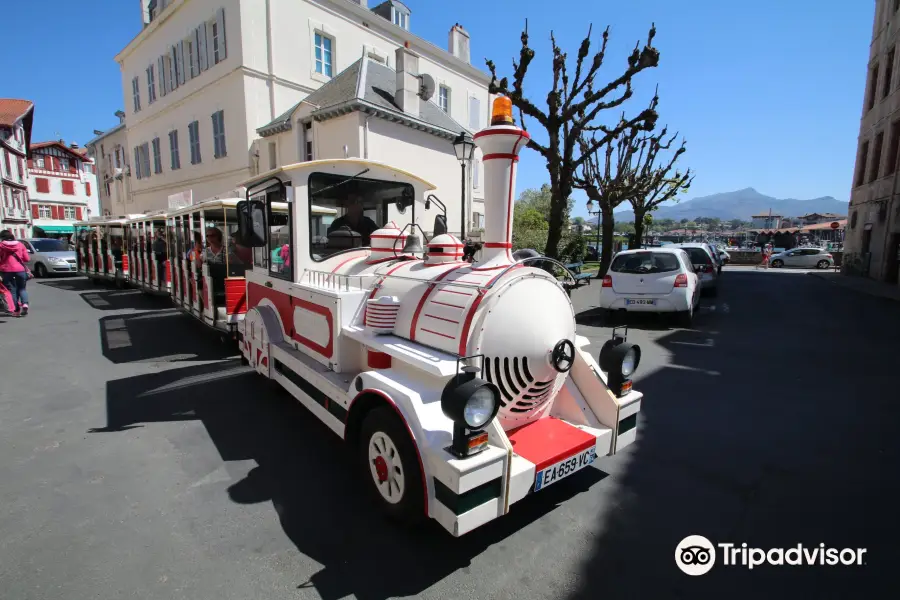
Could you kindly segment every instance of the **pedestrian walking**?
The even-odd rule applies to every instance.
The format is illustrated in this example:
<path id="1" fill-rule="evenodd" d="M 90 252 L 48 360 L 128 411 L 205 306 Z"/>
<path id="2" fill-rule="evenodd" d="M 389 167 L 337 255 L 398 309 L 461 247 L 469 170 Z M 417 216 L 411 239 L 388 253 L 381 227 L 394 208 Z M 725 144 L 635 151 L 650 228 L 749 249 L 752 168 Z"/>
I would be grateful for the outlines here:
<path id="1" fill-rule="evenodd" d="M 17 241 L 9 230 L 0 232 L 0 273 L 4 285 L 12 295 L 12 304 L 10 308 L 15 316 L 26 316 L 29 310 L 26 283 L 33 276 L 27 266 L 29 258 L 28 252 L 24 245 Z"/>

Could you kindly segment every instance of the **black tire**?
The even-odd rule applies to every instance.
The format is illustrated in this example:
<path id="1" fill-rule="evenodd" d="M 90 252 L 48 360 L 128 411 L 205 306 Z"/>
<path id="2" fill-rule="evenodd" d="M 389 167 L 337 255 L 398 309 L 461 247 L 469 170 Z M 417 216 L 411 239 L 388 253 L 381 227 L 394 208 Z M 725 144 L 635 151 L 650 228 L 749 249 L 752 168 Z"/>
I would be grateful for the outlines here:
<path id="1" fill-rule="evenodd" d="M 424 494 L 423 478 L 416 450 L 405 425 L 391 407 L 381 406 L 370 411 L 365 417 L 362 423 L 357 451 L 360 473 L 367 483 L 366 487 L 375 502 L 390 519 L 407 524 L 417 523 L 424 519 Z M 403 488 L 399 500 L 394 503 L 387 500 L 382 493 L 370 466 L 369 450 L 373 437 L 378 435 L 387 436 L 396 450 L 402 472 Z M 392 488 L 390 479 L 387 487 Z M 396 476 L 396 470 L 391 474 Z"/>
<path id="2" fill-rule="evenodd" d="M 816 265 L 818 269 L 825 269 L 829 268 L 829 262 L 826 260 L 821 260 Z"/>
<path id="3" fill-rule="evenodd" d="M 676 322 L 680 328 L 691 328 L 693 324 L 693 313 L 692 309 L 687 311 L 681 311 L 676 314 Z"/>
<path id="4" fill-rule="evenodd" d="M 777 259 L 773 261 L 772 260 L 771 267 L 776 268 L 780 268 L 784 266 L 783 260 Z"/>
<path id="5" fill-rule="evenodd" d="M 36 278 L 42 278 L 47 277 L 48 273 L 46 266 L 42 263 L 36 263 L 34 267 L 34 274 Z"/>

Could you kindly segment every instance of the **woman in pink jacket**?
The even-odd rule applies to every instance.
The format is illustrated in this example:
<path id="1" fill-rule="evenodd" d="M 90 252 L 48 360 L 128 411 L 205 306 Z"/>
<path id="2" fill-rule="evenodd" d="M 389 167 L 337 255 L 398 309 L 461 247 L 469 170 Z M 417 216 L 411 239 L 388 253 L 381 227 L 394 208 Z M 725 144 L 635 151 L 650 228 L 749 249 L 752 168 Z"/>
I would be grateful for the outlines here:
<path id="1" fill-rule="evenodd" d="M 16 240 L 10 231 L 0 231 L 0 273 L 3 283 L 12 295 L 13 304 L 11 308 L 16 316 L 26 316 L 29 310 L 26 284 L 28 277 L 28 269 L 26 265 L 29 259 L 28 252 L 24 245 Z"/>

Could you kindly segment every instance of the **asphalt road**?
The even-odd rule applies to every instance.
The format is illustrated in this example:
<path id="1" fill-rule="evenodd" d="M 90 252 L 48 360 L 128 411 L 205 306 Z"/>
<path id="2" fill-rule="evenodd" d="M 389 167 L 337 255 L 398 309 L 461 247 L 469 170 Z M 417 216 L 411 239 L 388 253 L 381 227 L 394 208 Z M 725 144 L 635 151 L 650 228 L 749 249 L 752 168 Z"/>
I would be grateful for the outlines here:
<path id="1" fill-rule="evenodd" d="M 900 312 L 896 303 L 853 293 L 807 275 L 732 271 L 726 273 L 719 298 L 705 300 L 693 330 L 670 329 L 663 319 L 629 319 L 629 337 L 645 350 L 635 386 L 646 394 L 637 444 L 514 506 L 511 514 L 457 540 L 433 525 L 406 532 L 384 522 L 367 503 L 339 440 L 283 392 L 242 369 L 230 350 L 200 326 L 159 301 L 134 292 L 97 288 L 78 278 L 30 283 L 32 314 L 24 319 L 0 318 L 0 597 L 18 600 L 325 598 L 581 598 L 897 597 L 900 484 L 900 412 L 898 408 Z M 716 567 L 704 577 L 688 577 L 675 568 L 675 546 L 689 534 L 765 548 L 803 545 L 868 548 L 863 567 Z M 611 332 L 592 315 L 593 285 L 575 293 L 581 333 L 601 344 Z"/>

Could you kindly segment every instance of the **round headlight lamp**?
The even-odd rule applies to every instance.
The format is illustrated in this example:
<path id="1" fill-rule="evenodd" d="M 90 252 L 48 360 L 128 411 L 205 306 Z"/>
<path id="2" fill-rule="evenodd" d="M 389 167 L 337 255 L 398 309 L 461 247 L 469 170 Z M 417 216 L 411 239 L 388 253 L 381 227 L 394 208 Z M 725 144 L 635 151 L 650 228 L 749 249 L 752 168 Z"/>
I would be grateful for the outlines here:
<path id="1" fill-rule="evenodd" d="M 630 380 L 640 363 L 641 350 L 638 345 L 625 342 L 623 337 L 615 337 L 606 342 L 601 349 L 598 362 L 601 369 L 606 373 L 610 390 L 617 396 L 625 395 L 632 389 Z"/>
<path id="2" fill-rule="evenodd" d="M 458 457 L 470 456 L 487 448 L 487 432 L 482 431 L 498 413 L 500 406 L 500 391 L 494 384 L 475 376 L 474 372 L 463 372 L 450 379 L 442 392 L 441 401 L 442 413 L 454 422 L 453 443 L 449 450 Z"/>

